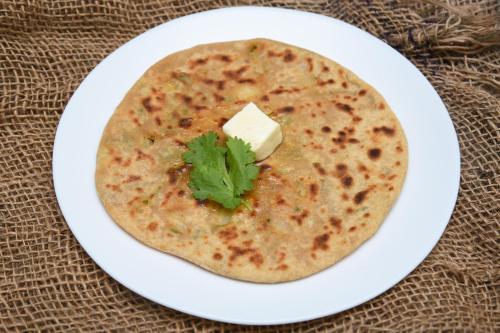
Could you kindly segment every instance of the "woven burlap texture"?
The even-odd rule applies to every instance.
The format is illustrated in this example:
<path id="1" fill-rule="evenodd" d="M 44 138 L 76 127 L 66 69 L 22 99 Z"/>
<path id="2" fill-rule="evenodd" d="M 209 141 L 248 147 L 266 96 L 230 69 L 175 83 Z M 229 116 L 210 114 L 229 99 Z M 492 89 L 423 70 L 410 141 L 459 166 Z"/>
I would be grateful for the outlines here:
<path id="1" fill-rule="evenodd" d="M 498 130 L 500 110 L 500 87 L 499 6 L 497 1 L 450 2 L 427 1 L 423 4 L 405 1 L 226 1 L 93 1 L 35 1 L 4 0 L 0 4 L 0 331 L 83 331 L 252 332 L 300 332 L 389 331 L 399 332 L 436 331 L 500 332 L 499 245 L 499 155 Z M 345 20 L 381 38 L 404 54 L 426 75 L 446 103 L 459 137 L 462 160 L 460 195 L 453 216 L 441 240 L 426 260 L 404 280 L 382 295 L 358 307 L 333 316 L 302 323 L 271 327 L 249 327 L 225 324 L 201 319 L 162 307 L 135 294 L 112 279 L 89 258 L 69 230 L 59 210 L 53 188 L 51 162 L 52 149 L 57 123 L 69 98 L 84 78 L 104 57 L 127 41 L 146 30 L 176 17 L 214 8 L 243 4 L 269 5 L 306 10 Z"/>

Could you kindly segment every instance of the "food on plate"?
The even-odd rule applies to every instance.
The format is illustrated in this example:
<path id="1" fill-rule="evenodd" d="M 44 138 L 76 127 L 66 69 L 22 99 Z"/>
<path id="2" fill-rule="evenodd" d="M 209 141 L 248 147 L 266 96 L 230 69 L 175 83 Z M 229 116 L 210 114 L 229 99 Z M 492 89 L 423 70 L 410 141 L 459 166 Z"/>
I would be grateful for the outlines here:
<path id="1" fill-rule="evenodd" d="M 331 60 L 308 50 L 266 39 L 248 40 L 201 45 L 169 55 L 146 71 L 126 95 L 106 125 L 97 154 L 96 188 L 103 205 L 115 222 L 137 239 L 154 248 L 181 257 L 218 274 L 243 280 L 268 283 L 288 281 L 305 277 L 325 269 L 352 252 L 376 232 L 400 193 L 406 173 L 408 156 L 406 139 L 398 120 L 382 96 L 350 71 Z"/>

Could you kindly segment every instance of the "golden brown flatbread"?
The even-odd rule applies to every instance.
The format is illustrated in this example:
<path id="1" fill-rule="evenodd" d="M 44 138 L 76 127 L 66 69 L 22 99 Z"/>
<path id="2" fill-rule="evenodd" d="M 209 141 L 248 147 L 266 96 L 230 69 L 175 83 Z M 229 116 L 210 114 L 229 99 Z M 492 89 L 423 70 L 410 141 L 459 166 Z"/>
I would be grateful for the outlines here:
<path id="1" fill-rule="evenodd" d="M 401 126 L 382 96 L 352 73 L 331 60 L 307 50 L 267 39 L 248 40 L 202 45 L 170 55 L 151 67 L 128 92 L 105 128 L 97 155 L 96 188 L 104 206 L 115 222 L 140 241 L 159 250 L 181 257 L 218 274 L 239 279 L 260 282 L 282 282 L 304 277 L 327 268 L 354 250 L 377 231 L 400 192 L 407 168 L 407 143 Z M 190 140 L 208 131 L 215 130 L 223 141 L 222 125 L 251 101 L 281 125 L 284 139 L 276 151 L 260 164 L 260 173 L 253 189 L 246 197 L 253 209 L 242 207 L 229 212 L 216 203 L 195 201 L 188 186 L 190 166 L 183 163 L 182 154 Z"/>

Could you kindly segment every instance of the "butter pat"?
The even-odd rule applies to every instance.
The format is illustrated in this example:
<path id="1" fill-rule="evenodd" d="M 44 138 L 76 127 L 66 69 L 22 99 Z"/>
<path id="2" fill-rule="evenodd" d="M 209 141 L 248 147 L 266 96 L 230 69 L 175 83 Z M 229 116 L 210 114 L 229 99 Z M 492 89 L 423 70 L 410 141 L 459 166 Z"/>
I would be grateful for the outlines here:
<path id="1" fill-rule="evenodd" d="M 264 113 L 253 103 L 248 103 L 241 111 L 236 114 L 227 122 L 223 126 L 223 132 L 228 136 L 233 137 L 237 137 L 250 144 L 252 151 L 254 151 L 256 155 L 256 160 L 259 161 L 268 157 L 282 141 L 282 134 L 280 124 L 273 120 Z"/>

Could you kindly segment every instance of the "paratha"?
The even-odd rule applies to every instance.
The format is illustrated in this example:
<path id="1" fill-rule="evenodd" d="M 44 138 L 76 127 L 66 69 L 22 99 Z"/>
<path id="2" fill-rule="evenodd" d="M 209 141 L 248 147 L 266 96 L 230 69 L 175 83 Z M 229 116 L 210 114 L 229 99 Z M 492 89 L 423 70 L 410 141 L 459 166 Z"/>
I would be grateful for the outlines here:
<path id="1" fill-rule="evenodd" d="M 327 268 L 356 249 L 376 232 L 400 193 L 407 169 L 407 143 L 400 123 L 382 96 L 346 68 L 325 57 L 304 49 L 267 39 L 254 39 L 201 45 L 169 55 L 148 69 L 126 95 L 110 119 L 103 133 L 97 155 L 96 188 L 103 205 L 116 223 L 141 242 L 159 250 L 185 259 L 215 273 L 237 279 L 267 283 L 288 281 L 305 277 Z M 183 163 L 182 154 L 190 140 L 209 131 L 216 131 L 223 142 L 222 125 L 249 102 L 254 102 L 258 107 L 281 125 L 284 141 L 270 157 L 259 163 L 260 171 L 253 190 L 245 196 L 252 209 L 241 206 L 232 212 L 215 203 L 195 200 L 188 186 L 190 166 Z"/>

